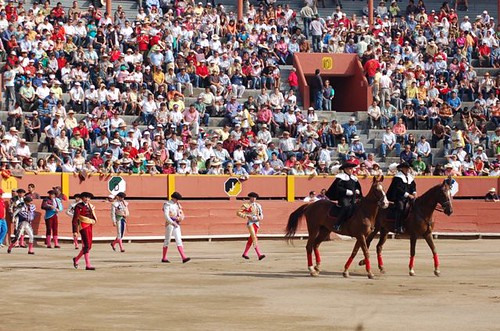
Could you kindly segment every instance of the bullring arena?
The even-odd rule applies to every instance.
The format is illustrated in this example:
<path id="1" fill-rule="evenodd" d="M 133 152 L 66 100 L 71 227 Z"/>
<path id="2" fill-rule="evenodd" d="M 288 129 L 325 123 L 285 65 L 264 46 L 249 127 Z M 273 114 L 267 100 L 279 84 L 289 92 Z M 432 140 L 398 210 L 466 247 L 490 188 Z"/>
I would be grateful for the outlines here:
<path id="1" fill-rule="evenodd" d="M 42 235 L 38 236 L 35 255 L 27 255 L 25 249 L 15 248 L 9 256 L 2 251 L 0 277 L 3 288 L 2 329 L 27 328 L 36 325 L 35 329 L 113 330 L 117 329 L 180 330 L 300 330 L 307 328 L 322 330 L 432 330 L 462 330 L 469 329 L 496 330 L 500 299 L 498 271 L 500 266 L 498 204 L 459 199 L 460 194 L 467 196 L 484 190 L 479 179 L 473 185 L 464 178 L 459 179 L 461 189 L 454 201 L 454 216 L 436 215 L 436 244 L 441 260 L 441 277 L 434 276 L 430 251 L 423 240 L 418 241 L 414 278 L 408 275 L 409 240 L 405 239 L 388 240 L 384 252 L 386 275 L 375 270 L 375 279 L 369 281 L 363 267 L 352 264 L 350 278 L 342 278 L 342 268 L 354 245 L 354 239 L 332 235 L 330 241 L 322 244 L 322 271 L 319 277 L 311 278 L 306 268 L 305 239 L 307 232 L 303 221 L 292 244 L 286 244 L 283 235 L 289 213 L 303 203 L 298 198 L 303 190 L 300 180 L 306 180 L 307 187 L 324 187 L 332 178 L 294 178 L 293 190 L 289 179 L 283 179 L 287 185 L 274 184 L 260 199 L 266 216 L 262 223 L 261 248 L 267 257 L 259 262 L 253 253 L 248 261 L 241 258 L 246 229 L 235 213 L 242 201 L 230 199 L 208 201 L 194 199 L 199 195 L 209 194 L 220 199 L 224 196 L 224 180 L 217 177 L 190 178 L 185 176 L 161 176 L 152 181 L 150 176 L 124 176 L 129 196 L 131 215 L 123 253 L 114 252 L 109 245 L 114 233 L 109 216 L 109 203 L 103 201 L 109 179 L 95 176 L 82 183 L 64 175 L 45 175 L 18 180 L 18 186 L 26 186 L 25 180 L 35 182 L 42 193 L 52 185 L 61 184 L 68 194 L 92 188 L 98 197 L 94 199 L 99 221 L 94 228 L 95 243 L 91 253 L 97 271 L 73 270 L 71 259 L 75 252 L 70 241 L 64 241 L 58 250 L 45 248 Z M 164 223 L 161 213 L 161 201 L 133 200 L 135 195 L 143 194 L 144 185 L 134 185 L 135 181 L 147 181 L 154 194 L 167 196 L 170 190 L 181 190 L 180 183 L 192 179 L 196 183 L 184 186 L 186 218 L 183 223 L 186 253 L 193 259 L 184 265 L 175 253 L 170 255 L 171 264 L 160 263 Z M 60 230 L 62 238 L 70 238 L 70 219 L 61 214 Z M 242 196 L 265 178 L 257 177 L 242 183 Z M 438 179 L 420 178 L 419 185 L 425 191 L 427 179 L 434 184 Z M 34 231 L 43 234 L 43 228 L 35 220 Z M 371 260 L 375 266 L 376 256 L 372 247 Z M 30 310 L 20 318 L 22 309 Z M 488 178 L 484 187 L 493 185 Z M 361 179 L 363 186 L 371 179 Z"/>
<path id="2" fill-rule="evenodd" d="M 0 207 L 0 330 L 359 330 L 499 330 L 500 292 L 500 202 L 495 193 L 500 191 L 500 0 L 425 0 L 387 1 L 247 0 L 149 0 L 27 1 L 0 1 L 0 142 L 0 186 L 5 209 Z M 383 251 L 385 272 L 378 271 L 375 241 L 369 251 L 373 274 L 357 263 L 363 258 L 360 251 L 346 274 L 344 265 L 355 245 L 352 216 L 342 228 L 346 235 L 332 234 L 320 247 L 322 258 L 318 271 L 306 257 L 307 225 L 303 219 L 290 243 L 284 239 L 289 215 L 310 195 L 319 198 L 346 165 L 358 176 L 366 202 L 363 213 L 389 205 L 385 193 L 398 170 L 412 168 L 418 188 L 412 192 L 405 173 L 406 192 L 390 199 L 395 206 L 437 187 L 424 201 L 411 210 L 413 218 L 430 227 L 418 213 L 433 212 L 433 237 L 438 251 L 433 255 L 422 238 L 417 243 L 415 271 L 407 237 L 391 233 Z M 131 215 L 118 220 L 108 196 L 122 200 L 125 192 Z M 84 192 L 95 208 L 81 203 L 72 218 L 66 213 L 76 195 Z M 16 189 L 28 189 L 32 184 L 39 197 L 15 200 Z M 358 186 L 336 200 L 355 202 Z M 13 248 L 21 232 L 26 231 L 27 248 Z M 59 218 L 59 234 L 53 231 L 54 248 L 50 247 L 50 228 Z M 261 220 L 258 205 L 240 205 L 258 197 L 264 216 Z M 174 231 L 167 260 L 164 238 Z M 258 229 L 259 248 L 246 239 Z M 126 228 L 122 244 L 113 222 Z M 374 214 L 361 219 L 361 231 L 370 229 L 366 220 Z M 185 220 L 176 204 L 180 191 Z M 79 233 L 81 240 L 77 251 L 72 237 Z M 374 177 L 374 195 L 365 198 Z M 65 198 L 56 218 L 58 200 L 52 197 Z M 181 223 L 184 246 L 178 244 Z"/>

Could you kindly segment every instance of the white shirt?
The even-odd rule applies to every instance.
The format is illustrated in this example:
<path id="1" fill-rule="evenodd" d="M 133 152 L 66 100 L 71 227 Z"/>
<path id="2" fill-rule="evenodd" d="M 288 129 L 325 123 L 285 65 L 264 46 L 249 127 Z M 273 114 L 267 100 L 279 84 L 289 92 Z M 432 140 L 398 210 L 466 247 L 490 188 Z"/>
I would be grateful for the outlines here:
<path id="1" fill-rule="evenodd" d="M 152 114 L 157 108 L 157 106 L 154 100 L 150 101 L 146 100 L 144 100 L 142 104 L 142 111 L 147 114 Z"/>
<path id="2" fill-rule="evenodd" d="M 26 145 L 23 147 L 19 146 L 17 146 L 16 151 L 17 156 L 26 157 L 30 157 L 31 155 L 30 149 L 29 149 L 28 145 Z"/>
<path id="3" fill-rule="evenodd" d="M 175 222 L 180 221 L 184 219 L 184 214 L 183 216 L 182 208 L 179 203 L 175 202 L 171 200 L 166 202 L 163 205 L 163 210 L 165 219 L 169 225 L 177 224 Z"/>
<path id="4" fill-rule="evenodd" d="M 386 145 L 390 146 L 395 143 L 396 143 L 396 137 L 394 133 L 392 132 L 387 133 L 387 132 L 383 134 L 382 140 Z"/>

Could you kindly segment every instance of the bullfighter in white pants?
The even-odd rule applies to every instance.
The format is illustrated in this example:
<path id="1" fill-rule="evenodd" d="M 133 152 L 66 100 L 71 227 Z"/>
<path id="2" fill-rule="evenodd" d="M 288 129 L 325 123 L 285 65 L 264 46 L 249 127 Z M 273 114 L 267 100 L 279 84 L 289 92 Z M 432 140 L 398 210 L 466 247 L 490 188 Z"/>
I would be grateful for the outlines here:
<path id="1" fill-rule="evenodd" d="M 118 244 L 120 248 L 120 252 L 125 252 L 122 241 L 126 229 L 127 219 L 129 216 L 128 202 L 124 200 L 127 194 L 121 192 L 116 195 L 116 200 L 112 203 L 111 212 L 111 216 L 113 223 L 117 230 L 117 235 L 115 239 L 111 244 L 112 249 L 116 251 L 115 245 Z"/>
<path id="2" fill-rule="evenodd" d="M 182 259 L 183 264 L 191 260 L 185 254 L 183 248 L 180 223 L 184 218 L 184 214 L 178 200 L 182 199 L 181 193 L 175 192 L 171 194 L 171 199 L 163 204 L 163 209 L 164 215 L 166 222 L 166 227 L 165 238 L 163 248 L 162 263 L 171 263 L 167 258 L 168 246 L 171 240 L 172 234 L 174 237 L 176 242 L 177 248 Z"/>
<path id="3" fill-rule="evenodd" d="M 10 254 L 17 241 L 18 241 L 23 233 L 26 232 L 29 238 L 28 250 L 28 254 L 34 254 L 33 246 L 34 244 L 34 236 L 32 227 L 32 223 L 35 217 L 35 213 L 36 207 L 33 203 L 31 197 L 25 197 L 22 204 L 18 206 L 19 210 L 18 214 L 18 225 L 16 231 L 14 240 L 12 240 L 8 248 L 7 252 Z"/>

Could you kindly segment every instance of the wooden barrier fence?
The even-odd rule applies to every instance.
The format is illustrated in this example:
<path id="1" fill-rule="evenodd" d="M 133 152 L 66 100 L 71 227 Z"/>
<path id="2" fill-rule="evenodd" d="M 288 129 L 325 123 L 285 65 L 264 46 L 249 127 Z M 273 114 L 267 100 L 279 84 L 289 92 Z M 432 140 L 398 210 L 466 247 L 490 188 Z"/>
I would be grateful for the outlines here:
<path id="1" fill-rule="evenodd" d="M 243 221 L 236 216 L 236 212 L 241 203 L 235 198 L 245 198 L 248 192 L 255 191 L 260 194 L 265 216 L 261 233 L 271 235 L 283 235 L 289 214 L 304 202 L 299 201 L 312 190 L 318 192 L 323 188 L 328 188 L 333 180 L 333 176 L 317 176 L 313 177 L 299 176 L 252 176 L 231 187 L 232 198 L 226 193 L 229 176 L 185 175 L 122 175 L 122 179 L 126 184 L 127 197 L 131 200 L 130 206 L 131 214 L 127 235 L 133 237 L 157 237 L 164 234 L 164 219 L 161 209 L 163 200 L 176 190 L 180 191 L 187 200 L 182 202 L 188 216 L 183 225 L 183 234 L 189 236 L 203 236 L 244 235 L 246 231 Z M 500 203 L 487 203 L 480 200 L 467 200 L 465 197 L 482 198 L 491 187 L 499 189 L 500 177 L 458 177 L 459 190 L 454 201 L 454 213 L 450 218 L 440 213 L 435 214 L 436 225 L 435 231 L 454 233 L 500 233 Z M 68 174 L 30 174 L 18 179 L 1 180 L 4 193 L 19 187 L 26 188 L 30 182 L 35 184 L 39 193 L 43 196 L 52 186 L 61 186 L 65 194 L 69 196 L 84 191 L 92 191 L 96 196 L 95 203 L 99 220 L 95 228 L 95 237 L 113 237 L 115 233 L 110 217 L 110 205 L 102 199 L 109 194 L 110 180 L 114 177 L 93 176 L 82 181 L 76 176 Z M 418 177 L 417 182 L 418 190 L 421 194 L 431 187 L 443 181 L 444 177 Z M 46 233 L 40 206 L 42 201 L 36 201 L 38 210 L 34 228 L 36 234 L 42 236 Z M 64 214 L 60 214 L 60 237 L 71 236 L 70 219 Z M 368 192 L 371 178 L 360 178 L 364 193 Z M 390 178 L 386 178 L 384 185 L 387 189 L 390 183 Z M 300 231 L 306 233 L 304 224 Z M 65 202 L 66 208 L 69 202 Z"/>
<path id="2" fill-rule="evenodd" d="M 246 235 L 245 221 L 236 216 L 236 212 L 241 205 L 241 201 L 182 201 L 186 216 L 182 224 L 184 236 L 199 236 L 206 237 L 217 236 Z M 454 214 L 448 217 L 439 212 L 435 212 L 435 231 L 460 234 L 471 233 L 493 233 L 500 234 L 500 203 L 492 203 L 468 200 L 455 200 L 453 204 Z M 147 239 L 148 238 L 163 236 L 165 223 L 162 211 L 162 201 L 130 201 L 130 215 L 126 237 Z M 301 201 L 292 202 L 268 200 L 262 202 L 264 214 L 264 220 L 261 224 L 261 233 L 265 235 L 283 235 L 290 213 L 301 205 Z M 110 203 L 96 199 L 92 201 L 96 208 L 98 221 L 94 229 L 94 237 L 114 237 L 116 233 L 110 217 Z M 43 212 L 40 208 L 41 200 L 34 200 L 37 207 L 37 217 L 33 225 L 35 233 L 40 236 L 45 236 L 45 225 L 43 219 Z M 60 237 L 71 237 L 71 219 L 63 213 L 59 215 L 59 227 Z M 298 232 L 306 235 L 307 231 L 304 220 L 299 228 Z M 64 203 L 66 208 L 69 203 Z"/>
<path id="3" fill-rule="evenodd" d="M 89 191 L 98 197 L 104 197 L 110 194 L 109 188 L 111 180 L 116 177 L 120 177 L 126 186 L 125 192 L 129 198 L 146 199 L 164 199 L 176 190 L 181 192 L 186 199 L 226 199 L 230 198 L 224 187 L 230 176 L 202 175 L 127 175 L 105 176 L 93 175 L 83 181 L 76 175 L 64 173 L 54 174 L 28 174 L 20 178 L 2 179 L 1 188 L 6 192 L 19 187 L 26 189 L 29 183 L 35 184 L 37 192 L 43 196 L 52 186 L 61 186 L 64 193 L 68 196 L 84 191 Z M 323 188 L 327 189 L 334 180 L 334 176 L 251 176 L 245 180 L 240 180 L 235 190 L 231 193 L 231 198 L 242 198 L 252 191 L 258 192 L 262 198 L 282 199 L 290 202 L 307 196 L 310 190 L 314 190 L 318 193 Z M 455 198 L 483 198 L 490 188 L 500 189 L 500 177 L 455 177 L 460 187 Z M 421 194 L 431 187 L 442 182 L 445 177 L 416 177 L 418 190 Z M 371 177 L 359 178 L 364 192 L 368 192 L 371 182 Z M 384 182 L 385 189 L 389 186 L 391 178 L 387 177 Z"/>

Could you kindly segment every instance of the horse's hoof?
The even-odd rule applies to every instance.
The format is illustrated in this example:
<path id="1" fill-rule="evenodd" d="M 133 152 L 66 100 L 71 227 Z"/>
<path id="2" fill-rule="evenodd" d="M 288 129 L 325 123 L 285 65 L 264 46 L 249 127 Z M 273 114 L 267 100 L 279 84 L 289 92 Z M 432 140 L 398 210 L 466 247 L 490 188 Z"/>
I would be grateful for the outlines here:
<path id="1" fill-rule="evenodd" d="M 379 267 L 379 270 L 381 274 L 385 274 L 386 272 L 384 267 Z"/>
<path id="2" fill-rule="evenodd" d="M 415 276 L 415 271 L 412 269 L 410 269 L 409 274 L 411 276 Z"/>
<path id="3" fill-rule="evenodd" d="M 435 271 L 434 269 L 434 275 L 438 277 L 440 276 L 440 272 L 437 268 Z"/>
<path id="4" fill-rule="evenodd" d="M 364 266 L 365 264 L 365 260 L 363 259 L 359 261 L 358 265 L 360 266 Z"/>
<path id="5" fill-rule="evenodd" d="M 321 271 L 321 267 L 318 263 L 318 265 L 314 266 L 314 270 L 318 273 L 322 272 Z"/>
<path id="6" fill-rule="evenodd" d="M 348 271 L 344 271 L 343 273 L 343 277 L 345 278 L 349 278 L 349 272 Z"/>
<path id="7" fill-rule="evenodd" d="M 374 279 L 374 274 L 370 272 L 367 274 L 367 275 L 369 279 Z"/>

